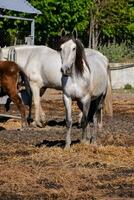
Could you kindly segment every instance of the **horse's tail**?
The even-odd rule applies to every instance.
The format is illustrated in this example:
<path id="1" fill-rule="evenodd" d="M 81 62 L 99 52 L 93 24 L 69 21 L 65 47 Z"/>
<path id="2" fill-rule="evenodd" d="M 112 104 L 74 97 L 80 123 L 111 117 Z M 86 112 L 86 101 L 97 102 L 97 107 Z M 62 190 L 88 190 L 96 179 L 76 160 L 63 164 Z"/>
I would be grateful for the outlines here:
<path id="1" fill-rule="evenodd" d="M 111 78 L 110 68 L 109 65 L 107 71 L 108 69 L 108 86 L 105 99 L 104 102 L 104 113 L 111 117 L 113 116 L 113 112 L 112 97 L 112 93 Z"/>
<path id="2" fill-rule="evenodd" d="M 21 80 L 22 85 L 24 85 L 25 89 L 30 96 L 31 96 L 32 93 L 29 81 L 27 76 L 24 71 L 23 72 L 20 68 L 19 73 Z"/>
<path id="3" fill-rule="evenodd" d="M 33 121 L 32 117 L 31 117 L 32 101 L 32 92 L 29 81 L 27 75 L 23 72 L 25 71 L 22 71 L 19 67 L 20 71 L 19 69 L 19 73 L 21 80 L 21 85 L 25 87 L 25 89 L 20 90 L 21 96 L 23 103 L 29 107 L 29 111 L 27 120 L 30 125 L 31 121 Z"/>

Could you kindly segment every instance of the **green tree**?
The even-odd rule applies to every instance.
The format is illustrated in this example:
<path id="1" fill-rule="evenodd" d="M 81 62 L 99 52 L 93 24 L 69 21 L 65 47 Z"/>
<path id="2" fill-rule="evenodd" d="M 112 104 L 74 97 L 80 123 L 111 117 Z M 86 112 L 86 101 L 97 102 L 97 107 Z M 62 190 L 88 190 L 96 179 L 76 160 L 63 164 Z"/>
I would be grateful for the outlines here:
<path id="1" fill-rule="evenodd" d="M 132 43 L 134 35 L 134 4 L 133 0 L 74 0 L 29 0 L 30 3 L 38 9 L 41 10 L 42 14 L 35 16 L 35 38 L 36 44 L 47 44 L 54 47 L 58 38 L 60 34 L 61 29 L 64 27 L 67 31 L 72 31 L 75 27 L 78 31 L 79 37 L 84 41 L 86 45 L 96 49 L 97 44 L 104 43 L 104 44 L 115 41 L 118 43 L 124 41 L 130 44 Z M 30 23 L 26 21 L 15 20 L 1 19 L 0 24 L 0 34 L 5 36 L 0 37 L 2 38 L 8 35 L 8 40 L 2 40 L 2 43 L 7 45 L 12 43 L 13 44 L 15 40 L 21 37 L 20 30 L 26 37 L 30 32 Z M 34 15 L 13 12 L 11 11 L 4 11 L 4 14 L 14 15 L 33 18 Z"/>
<path id="2" fill-rule="evenodd" d="M 86 27 L 88 26 L 88 22 L 89 18 L 88 14 L 91 3 L 90 0 L 74 0 L 76 1 L 68 0 L 43 0 L 37 1 L 31 0 L 32 5 L 36 7 L 41 10 L 42 14 L 36 17 L 36 38 L 39 42 L 44 43 L 49 43 L 51 40 L 59 35 L 62 28 L 64 27 L 66 30 L 71 31 L 75 28 L 77 28 L 78 32 L 82 32 L 85 31 Z"/>
<path id="3" fill-rule="evenodd" d="M 90 17 L 89 22 L 90 20 L 89 27 L 89 46 L 94 48 L 95 49 L 100 39 L 100 42 L 102 38 L 107 38 L 107 40 L 112 39 L 112 41 L 115 40 L 118 42 L 124 41 L 129 39 L 132 40 L 132 37 L 134 33 L 134 6 L 131 0 L 125 1 L 127 0 L 92 0 L 93 4 L 92 3 L 92 7 L 90 10 Z"/>

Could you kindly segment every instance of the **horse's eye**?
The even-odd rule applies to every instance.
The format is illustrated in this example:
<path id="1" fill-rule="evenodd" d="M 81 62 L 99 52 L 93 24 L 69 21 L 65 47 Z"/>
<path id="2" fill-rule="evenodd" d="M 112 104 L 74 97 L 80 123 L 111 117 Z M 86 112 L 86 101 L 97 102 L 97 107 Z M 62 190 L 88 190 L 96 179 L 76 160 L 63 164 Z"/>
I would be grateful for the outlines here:
<path id="1" fill-rule="evenodd" d="M 74 46 L 73 50 L 74 52 L 76 48 Z"/>

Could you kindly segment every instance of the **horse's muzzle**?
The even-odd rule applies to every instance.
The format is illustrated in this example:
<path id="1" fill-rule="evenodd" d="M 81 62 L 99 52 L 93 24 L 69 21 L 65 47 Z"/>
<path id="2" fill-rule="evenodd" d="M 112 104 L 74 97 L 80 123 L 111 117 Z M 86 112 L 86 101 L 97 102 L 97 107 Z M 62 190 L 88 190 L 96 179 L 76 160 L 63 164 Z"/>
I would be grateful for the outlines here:
<path id="1" fill-rule="evenodd" d="M 64 67 L 66 68 L 61 68 L 61 71 L 64 76 L 70 76 L 72 72 L 72 67 Z"/>

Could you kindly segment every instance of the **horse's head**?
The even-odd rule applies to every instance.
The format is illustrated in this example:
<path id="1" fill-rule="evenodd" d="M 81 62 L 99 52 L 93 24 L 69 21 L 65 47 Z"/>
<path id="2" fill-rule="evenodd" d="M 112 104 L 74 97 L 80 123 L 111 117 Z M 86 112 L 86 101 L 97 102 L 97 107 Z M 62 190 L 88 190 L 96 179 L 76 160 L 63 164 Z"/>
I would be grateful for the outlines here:
<path id="1" fill-rule="evenodd" d="M 60 52 L 62 64 L 61 70 L 64 75 L 71 75 L 72 71 L 72 68 L 75 62 L 76 56 L 76 45 L 74 41 L 74 37 L 73 39 L 72 36 L 68 34 L 66 35 L 65 36 L 61 38 L 60 43 Z"/>
<path id="2" fill-rule="evenodd" d="M 61 70 L 64 75 L 68 75 L 68 76 L 72 74 L 72 70 L 74 66 L 76 72 L 80 74 L 84 73 L 83 72 L 83 61 L 84 49 L 83 45 L 74 35 L 68 34 L 61 37 L 60 41 L 60 45 L 59 46 L 61 58 L 62 64 Z"/>

